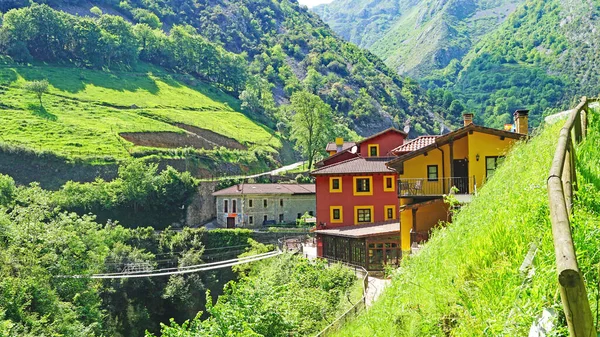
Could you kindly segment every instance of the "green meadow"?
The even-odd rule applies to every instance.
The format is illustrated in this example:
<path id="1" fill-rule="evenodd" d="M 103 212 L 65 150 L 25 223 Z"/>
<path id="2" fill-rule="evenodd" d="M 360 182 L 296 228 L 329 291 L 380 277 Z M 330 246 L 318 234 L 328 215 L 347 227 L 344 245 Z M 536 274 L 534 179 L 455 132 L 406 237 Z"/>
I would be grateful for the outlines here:
<path id="1" fill-rule="evenodd" d="M 0 67 L 0 142 L 6 145 L 15 145 L 38 151 L 48 151 L 67 157 L 126 159 L 139 148 L 118 136 L 123 132 L 152 132 L 163 131 L 181 133 L 185 131 L 171 124 L 182 123 L 209 130 L 234 139 L 251 149 L 259 147 L 272 151 L 280 150 L 282 143 L 273 131 L 242 113 L 239 101 L 210 86 L 193 79 L 180 76 L 176 78 L 160 69 L 145 65 L 138 66 L 135 72 L 111 72 L 52 66 L 18 66 L 6 65 Z M 34 95 L 25 91 L 22 86 L 28 81 L 46 79 L 50 82 L 49 92 L 43 98 L 43 108 Z"/>

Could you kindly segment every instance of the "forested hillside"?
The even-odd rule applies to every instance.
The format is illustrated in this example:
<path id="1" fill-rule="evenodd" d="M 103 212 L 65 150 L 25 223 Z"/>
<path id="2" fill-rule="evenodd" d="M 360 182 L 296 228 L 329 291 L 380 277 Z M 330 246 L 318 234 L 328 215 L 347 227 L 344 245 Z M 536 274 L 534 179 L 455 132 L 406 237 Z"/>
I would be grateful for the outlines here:
<path id="1" fill-rule="evenodd" d="M 187 320 L 194 320 L 196 326 L 216 329 L 202 336 L 231 336 L 227 330 L 243 331 L 235 336 L 251 336 L 243 332 L 267 332 L 265 336 L 288 336 L 292 333 L 313 334 L 362 296 L 362 286 L 350 271 L 340 266 L 328 268 L 324 262 L 315 262 L 290 254 L 262 263 L 237 266 L 235 272 L 230 268 L 180 275 L 118 279 L 92 279 L 85 276 L 93 274 L 156 270 L 163 268 L 180 268 L 217 260 L 228 260 L 243 252 L 250 255 L 274 249 L 249 240 L 255 233 L 246 229 L 226 230 L 186 229 L 182 231 L 160 230 L 150 227 L 126 228 L 114 219 L 126 219 L 128 225 L 143 225 L 147 219 L 156 223 L 181 214 L 181 205 L 188 205 L 195 183 L 188 173 L 178 173 L 170 168 L 157 175 L 156 167 L 135 161 L 120 169 L 119 178 L 111 182 L 97 181 L 91 184 L 69 183 L 58 191 L 47 191 L 36 185 L 19 188 L 11 177 L 0 174 L 0 337 L 64 336 L 75 337 L 109 336 L 137 337 L 160 332 L 162 323 L 165 336 Z M 105 221 L 89 212 L 110 214 L 112 220 Z M 238 315 L 245 310 L 242 321 Z"/>
<path id="2" fill-rule="evenodd" d="M 398 72 L 412 74 L 428 91 L 428 96 L 454 115 L 466 110 L 475 112 L 478 122 L 490 126 L 499 127 L 512 121 L 511 113 L 520 108 L 529 108 L 532 126 L 538 125 L 543 115 L 568 106 L 575 95 L 596 95 L 600 88 L 597 75 L 599 11 L 598 2 L 580 0 L 558 1 L 530 0 L 500 1 L 466 0 L 407 2 L 389 1 L 337 1 L 314 9 L 343 36 L 366 46 Z M 377 32 L 371 27 L 384 27 L 383 32 Z"/>
<path id="3" fill-rule="evenodd" d="M 288 126 L 289 111 L 279 107 L 288 104 L 292 93 L 303 89 L 315 93 L 333 108 L 341 128 L 338 133 L 351 137 L 348 128 L 365 135 L 393 125 L 401 125 L 409 118 L 429 132 L 433 129 L 427 100 L 417 87 L 398 76 L 373 55 L 341 40 L 314 15 L 302 8 L 294 1 L 223 1 L 211 2 L 198 0 L 179 2 L 99 0 L 95 1 L 74 1 L 50 0 L 45 2 L 51 7 L 71 13 L 51 12 L 44 7 L 36 6 L 5 14 L 1 44 L 3 51 L 17 61 L 26 62 L 37 61 L 56 62 L 72 66 L 128 70 L 141 62 L 151 63 L 174 72 L 190 74 L 203 81 L 208 82 L 239 98 L 245 111 L 264 119 L 266 124 L 285 134 Z M 4 11 L 25 3 L 17 1 L 2 5 Z"/>
<path id="4" fill-rule="evenodd" d="M 383 59 L 386 64 L 399 73 L 418 78 L 428 75 L 434 70 L 444 68 L 454 59 L 460 60 L 483 36 L 494 29 L 510 15 L 523 0 L 449 0 L 404 1 L 396 0 L 337 0 L 329 4 L 314 7 L 314 11 L 337 32 L 344 38 L 370 50 Z"/>
<path id="5" fill-rule="evenodd" d="M 598 65 L 598 52 L 600 48 L 598 27 L 600 27 L 598 2 L 586 1 L 530 0 L 525 2 L 503 25 L 484 39 L 469 52 L 462 61 L 425 80 L 426 87 L 439 87 L 450 88 L 465 102 L 467 107 L 480 111 L 480 118 L 488 124 L 498 126 L 507 121 L 511 112 L 520 107 L 526 107 L 532 109 L 533 124 L 539 123 L 543 114 L 557 108 L 566 108 L 571 104 L 574 97 L 583 95 L 594 96 L 600 91 Z"/>

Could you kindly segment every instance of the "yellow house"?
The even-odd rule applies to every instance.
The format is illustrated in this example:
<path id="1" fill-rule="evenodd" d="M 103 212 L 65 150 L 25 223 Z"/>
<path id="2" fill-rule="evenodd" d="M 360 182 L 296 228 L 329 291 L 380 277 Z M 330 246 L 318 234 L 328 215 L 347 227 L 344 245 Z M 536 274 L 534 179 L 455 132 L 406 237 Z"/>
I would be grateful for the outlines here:
<path id="1" fill-rule="evenodd" d="M 429 231 L 441 221 L 448 221 L 448 207 L 443 201 L 443 194 L 454 193 L 461 203 L 466 203 L 493 173 L 513 144 L 527 135 L 527 110 L 518 110 L 515 114 L 515 132 L 484 127 L 472 123 L 473 114 L 465 114 L 464 127 L 442 136 L 430 138 L 423 146 L 410 152 L 403 152 L 403 145 L 395 150 L 399 157 L 387 163 L 388 167 L 395 169 L 399 174 L 398 192 L 400 200 L 401 246 L 403 251 L 410 251 L 412 244 L 427 240 Z M 410 147 L 410 143 L 404 145 Z"/>

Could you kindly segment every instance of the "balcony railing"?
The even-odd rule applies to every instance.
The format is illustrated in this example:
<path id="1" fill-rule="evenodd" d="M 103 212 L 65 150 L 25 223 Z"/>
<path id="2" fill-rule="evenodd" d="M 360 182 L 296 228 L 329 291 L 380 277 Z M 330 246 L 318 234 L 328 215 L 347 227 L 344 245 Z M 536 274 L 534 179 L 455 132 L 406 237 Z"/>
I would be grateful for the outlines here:
<path id="1" fill-rule="evenodd" d="M 401 178 L 398 182 L 399 197 L 426 196 L 439 196 L 450 193 L 452 187 L 455 187 L 459 190 L 454 194 L 473 194 L 476 190 L 476 184 L 475 177 L 451 177 L 439 178 L 435 180 L 431 180 L 427 178 Z"/>

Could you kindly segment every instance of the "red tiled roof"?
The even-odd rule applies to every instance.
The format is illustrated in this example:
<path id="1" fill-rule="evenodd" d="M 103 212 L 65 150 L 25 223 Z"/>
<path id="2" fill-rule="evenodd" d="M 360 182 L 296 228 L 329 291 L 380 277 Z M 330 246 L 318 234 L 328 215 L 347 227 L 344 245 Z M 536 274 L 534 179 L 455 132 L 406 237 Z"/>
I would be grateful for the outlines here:
<path id="1" fill-rule="evenodd" d="M 212 193 L 213 196 L 217 196 L 249 194 L 286 194 L 290 195 L 303 194 L 315 194 L 315 184 L 238 184 Z"/>
<path id="2" fill-rule="evenodd" d="M 366 138 L 360 141 L 356 142 L 357 146 L 358 145 L 362 143 L 368 141 L 385 134 L 389 132 L 394 132 L 402 135 L 406 137 L 407 135 L 408 134 L 403 131 L 399 130 L 392 127 L 381 131 Z"/>
<path id="3" fill-rule="evenodd" d="M 391 151 L 396 154 L 399 153 L 403 153 L 410 152 L 418 150 L 435 142 L 435 139 L 440 136 L 434 135 L 426 135 L 420 136 L 418 138 L 411 140 L 404 144 Z"/>
<path id="4" fill-rule="evenodd" d="M 323 235 L 327 235 L 344 237 L 357 238 L 377 236 L 388 235 L 396 234 L 400 232 L 400 225 L 398 221 L 393 223 L 377 224 L 354 225 L 329 229 L 317 230 L 316 229 L 315 233 Z"/>
<path id="5" fill-rule="evenodd" d="M 326 149 L 327 152 L 333 151 L 337 151 L 337 146 L 335 142 L 331 142 L 327 144 Z M 344 142 L 342 146 L 342 151 L 346 150 L 357 144 L 354 142 Z"/>
<path id="6" fill-rule="evenodd" d="M 528 135 L 481 126 L 472 123 L 468 125 L 458 129 L 445 135 L 436 137 L 432 143 L 417 150 L 402 154 L 398 157 L 388 162 L 389 166 L 399 169 L 401 164 L 406 161 L 417 156 L 443 145 L 447 144 L 452 141 L 467 136 L 468 133 L 477 132 L 488 134 L 514 139 L 526 139 Z"/>
<path id="7" fill-rule="evenodd" d="M 365 173 L 395 173 L 394 169 L 387 168 L 386 163 L 394 157 L 372 157 L 364 158 L 358 155 L 357 157 L 344 161 L 326 166 L 315 170 L 311 172 L 312 175 L 333 174 L 342 174 Z"/>

